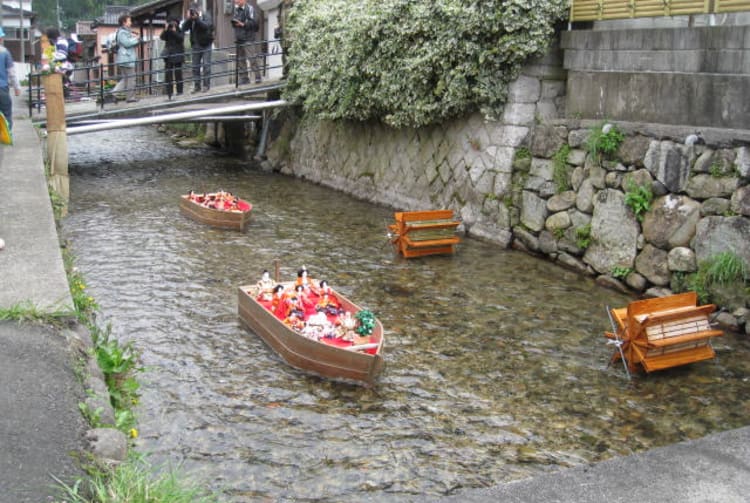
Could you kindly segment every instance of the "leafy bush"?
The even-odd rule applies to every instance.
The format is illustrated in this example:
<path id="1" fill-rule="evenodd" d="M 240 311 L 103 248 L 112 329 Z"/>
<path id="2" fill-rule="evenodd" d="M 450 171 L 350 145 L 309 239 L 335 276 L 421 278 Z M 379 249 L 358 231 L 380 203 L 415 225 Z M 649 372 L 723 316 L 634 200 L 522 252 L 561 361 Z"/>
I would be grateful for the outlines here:
<path id="1" fill-rule="evenodd" d="M 379 120 L 394 127 L 415 127 L 443 122 L 447 119 L 478 109 L 491 118 L 501 112 L 507 96 L 507 85 L 517 76 L 521 66 L 528 58 L 545 52 L 554 33 L 554 24 L 567 15 L 567 2 L 560 0 L 486 0 L 479 2 L 468 0 L 364 0 L 354 3 L 349 0 L 297 0 L 287 19 L 288 49 L 288 81 L 282 97 L 290 102 L 303 105 L 305 111 L 321 119 Z"/>
<path id="2" fill-rule="evenodd" d="M 586 142 L 585 147 L 588 153 L 594 156 L 598 159 L 603 155 L 608 157 L 613 155 L 617 150 L 624 139 L 624 135 L 613 125 L 609 125 L 607 133 L 603 132 L 604 123 L 591 130 L 590 134 Z"/>
<path id="3" fill-rule="evenodd" d="M 650 187 L 647 185 L 638 185 L 631 179 L 626 186 L 625 203 L 631 208 L 639 222 L 643 221 L 646 212 L 650 209 L 650 205 L 653 199 L 653 194 Z"/>

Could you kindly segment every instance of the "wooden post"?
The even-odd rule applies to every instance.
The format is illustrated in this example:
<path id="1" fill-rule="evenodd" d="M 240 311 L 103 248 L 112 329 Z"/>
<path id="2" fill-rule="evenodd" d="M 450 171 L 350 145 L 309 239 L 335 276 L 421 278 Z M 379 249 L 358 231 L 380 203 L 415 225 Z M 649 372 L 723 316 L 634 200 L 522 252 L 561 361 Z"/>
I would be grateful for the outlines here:
<path id="1" fill-rule="evenodd" d="M 66 129 L 62 75 L 57 73 L 42 76 L 46 100 L 47 155 L 50 168 L 50 184 L 63 200 L 65 204 L 62 214 L 65 214 L 69 196 L 68 151 Z"/>

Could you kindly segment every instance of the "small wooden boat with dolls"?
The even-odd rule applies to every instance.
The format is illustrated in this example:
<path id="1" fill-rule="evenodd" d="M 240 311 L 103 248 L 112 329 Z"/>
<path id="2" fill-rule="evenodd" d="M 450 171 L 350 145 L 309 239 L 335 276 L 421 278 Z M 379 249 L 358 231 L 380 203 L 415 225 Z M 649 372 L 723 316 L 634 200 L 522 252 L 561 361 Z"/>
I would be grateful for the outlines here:
<path id="1" fill-rule="evenodd" d="M 247 327 L 258 335 L 292 367 L 330 379 L 371 386 L 384 365 L 382 354 L 384 342 L 382 325 L 370 311 L 361 308 L 339 293 L 333 291 L 324 281 L 316 286 L 300 287 L 294 282 L 276 283 L 268 278 L 268 274 L 264 272 L 264 278 L 255 285 L 240 286 L 238 294 L 238 313 L 241 320 Z"/>
<path id="2" fill-rule="evenodd" d="M 187 217 L 199 222 L 219 228 L 244 231 L 250 219 L 250 213 L 253 206 L 248 202 L 235 196 L 229 192 L 221 191 L 210 193 L 196 193 L 192 192 L 181 196 L 180 203 L 180 212 Z"/>

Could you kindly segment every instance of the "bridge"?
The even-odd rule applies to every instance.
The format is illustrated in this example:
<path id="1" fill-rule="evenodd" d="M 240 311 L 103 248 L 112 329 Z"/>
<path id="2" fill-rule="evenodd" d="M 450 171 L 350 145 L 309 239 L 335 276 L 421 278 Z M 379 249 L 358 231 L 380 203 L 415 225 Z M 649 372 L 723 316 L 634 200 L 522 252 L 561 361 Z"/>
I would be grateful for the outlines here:
<path id="1" fill-rule="evenodd" d="M 66 133 L 68 135 L 148 124 L 174 122 L 214 122 L 263 121 L 264 111 L 287 103 L 279 98 L 284 82 L 279 40 L 254 42 L 255 58 L 262 76 L 261 82 L 253 84 L 240 84 L 236 46 L 212 49 L 210 90 L 191 92 L 195 84 L 200 85 L 200 77 L 192 75 L 191 53 L 186 51 L 183 69 L 183 93 L 172 94 L 173 89 L 167 90 L 162 58 L 136 59 L 135 88 L 138 101 L 134 103 L 126 102 L 124 94 L 113 83 L 119 72 L 115 64 L 77 65 L 63 76 L 63 87 Z M 25 96 L 33 125 L 43 128 L 47 127 L 47 99 L 44 83 L 45 73 L 30 74 Z M 260 52 L 260 47 L 273 47 L 273 53 Z M 251 60 L 248 65 L 249 72 L 253 73 Z"/>

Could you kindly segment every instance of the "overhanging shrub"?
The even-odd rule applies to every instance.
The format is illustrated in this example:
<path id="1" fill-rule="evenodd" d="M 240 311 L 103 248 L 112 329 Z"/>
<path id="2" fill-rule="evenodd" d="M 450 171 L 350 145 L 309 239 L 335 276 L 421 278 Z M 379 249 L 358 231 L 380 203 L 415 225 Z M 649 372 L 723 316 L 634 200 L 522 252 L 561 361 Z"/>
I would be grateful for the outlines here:
<path id="1" fill-rule="evenodd" d="M 303 106 L 306 112 L 322 119 L 378 120 L 395 127 L 416 127 L 436 123 L 478 109 L 489 117 L 497 116 L 506 100 L 508 83 L 516 77 L 521 66 L 529 57 L 545 53 L 554 31 L 555 23 L 566 16 L 566 2 L 562 0 L 370 0 L 296 0 L 285 27 L 288 38 L 288 83 L 284 91 L 284 99 Z"/>

